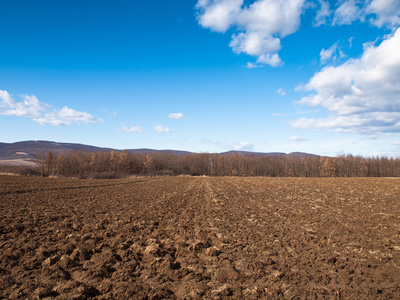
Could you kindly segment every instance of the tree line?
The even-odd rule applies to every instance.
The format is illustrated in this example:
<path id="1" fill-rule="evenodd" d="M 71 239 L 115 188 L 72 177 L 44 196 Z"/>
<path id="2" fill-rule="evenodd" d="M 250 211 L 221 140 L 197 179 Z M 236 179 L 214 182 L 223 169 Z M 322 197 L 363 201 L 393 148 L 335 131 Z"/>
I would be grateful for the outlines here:
<path id="1" fill-rule="evenodd" d="M 58 176 L 86 178 L 113 178 L 131 175 L 164 176 L 189 175 L 196 176 L 258 176 L 281 177 L 400 177 L 400 158 L 375 157 L 367 157 L 348 155 L 333 157 L 307 156 L 303 157 L 279 156 L 241 155 L 235 153 L 223 154 L 196 153 L 184 155 L 180 155 L 169 152 L 160 152 L 135 154 L 125 151 L 91 152 L 74 151 L 62 154 L 50 152 L 38 156 L 37 161 L 40 174 L 44 176 L 54 175 Z"/>

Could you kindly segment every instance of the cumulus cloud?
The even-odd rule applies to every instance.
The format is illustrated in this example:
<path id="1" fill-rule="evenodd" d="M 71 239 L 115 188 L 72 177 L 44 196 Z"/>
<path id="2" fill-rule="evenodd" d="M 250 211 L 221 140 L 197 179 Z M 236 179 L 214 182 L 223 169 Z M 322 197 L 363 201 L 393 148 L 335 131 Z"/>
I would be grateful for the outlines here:
<path id="1" fill-rule="evenodd" d="M 103 120 L 95 117 L 87 113 L 74 110 L 66 106 L 59 110 L 52 109 L 50 105 L 40 102 L 35 95 L 21 95 L 22 101 L 18 102 L 5 90 L 0 90 L 0 114 L 14 116 L 31 118 L 36 122 L 42 125 L 70 125 L 73 123 L 81 124 L 79 123 L 92 123 L 103 122 Z"/>
<path id="2" fill-rule="evenodd" d="M 181 113 L 170 113 L 169 115 L 169 119 L 173 120 L 177 120 L 182 119 L 180 120 L 189 119 Z"/>
<path id="3" fill-rule="evenodd" d="M 160 125 L 155 126 L 155 131 L 158 133 L 170 133 L 171 131 L 168 127 L 164 127 L 164 126 L 160 124 Z"/>
<path id="4" fill-rule="evenodd" d="M 400 25 L 400 1 L 396 0 L 372 0 L 370 4 L 366 9 L 366 13 L 376 15 L 369 21 L 377 27 L 381 27 L 385 26 L 393 28 Z"/>
<path id="5" fill-rule="evenodd" d="M 237 16 L 240 12 L 243 4 L 243 0 L 199 0 L 196 5 L 196 7 L 198 10 L 198 21 L 201 26 L 208 28 L 214 31 L 220 32 L 224 32 L 235 23 Z"/>
<path id="6" fill-rule="evenodd" d="M 6 90 L 0 92 L 0 113 L 4 115 L 10 115 L 22 117 L 26 117 L 30 118 L 39 116 L 42 112 L 48 109 L 48 105 L 40 102 L 34 95 L 28 96 L 30 95 L 21 95 L 22 101 L 17 103 Z"/>
<path id="7" fill-rule="evenodd" d="M 303 98 L 297 103 L 314 107 L 325 107 L 330 113 L 329 117 L 322 118 L 301 118 L 292 122 L 293 128 L 307 128 L 324 129 L 343 132 L 355 132 L 369 134 L 385 132 L 400 132 L 400 28 L 384 40 L 380 45 L 367 45 L 362 56 L 358 59 L 351 59 L 336 67 L 332 66 L 326 67 L 314 75 L 308 83 L 302 88 L 311 94 Z"/>
<path id="8" fill-rule="evenodd" d="M 278 54 L 281 48 L 281 38 L 282 38 L 297 31 L 300 24 L 300 18 L 305 0 L 283 0 L 279 1 L 269 0 L 258 0 L 248 6 L 244 6 L 244 0 L 199 0 L 196 6 L 198 10 L 198 20 L 200 25 L 213 31 L 224 32 L 231 27 L 236 27 L 237 32 L 233 34 L 230 44 L 234 52 L 238 54 L 242 53 L 253 56 L 257 58 L 256 64 L 252 63 L 247 65 L 251 68 L 261 65 L 266 65 L 277 66 L 282 65 L 282 61 Z"/>
<path id="9" fill-rule="evenodd" d="M 134 132 L 137 133 L 144 133 L 144 129 L 139 125 L 135 126 L 134 126 L 127 128 L 129 127 L 124 127 L 120 129 L 122 131 L 128 133 Z"/>
<path id="10" fill-rule="evenodd" d="M 244 0 L 198 0 L 196 6 L 198 23 L 203 27 L 218 32 L 225 33 L 230 27 L 234 30 L 229 45 L 236 54 L 245 54 L 255 57 L 255 61 L 247 63 L 247 67 L 251 69 L 257 67 L 268 65 L 276 67 L 284 64 L 278 53 L 281 49 L 281 39 L 297 31 L 300 25 L 301 15 L 305 9 L 318 8 L 312 26 L 319 26 L 323 24 L 340 26 L 351 24 L 356 21 L 368 21 L 376 27 L 387 27 L 395 30 L 400 24 L 400 0 L 370 0 L 366 1 L 354 0 L 338 0 L 336 5 L 332 7 L 329 0 L 318 0 L 318 5 L 311 5 L 309 1 L 303 0 L 256 0 L 247 6 Z"/>

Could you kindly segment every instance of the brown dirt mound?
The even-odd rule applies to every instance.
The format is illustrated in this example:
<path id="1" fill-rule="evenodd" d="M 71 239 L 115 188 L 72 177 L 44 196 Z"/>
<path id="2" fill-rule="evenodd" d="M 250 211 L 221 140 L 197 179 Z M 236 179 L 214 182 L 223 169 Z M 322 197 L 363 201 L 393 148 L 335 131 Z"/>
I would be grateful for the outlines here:
<path id="1" fill-rule="evenodd" d="M 82 180 L 0 176 L 0 298 L 97 299 L 282 299 L 365 299 L 369 298 L 400 299 L 400 181 L 391 179 L 222 178 L 194 177 L 146 178 L 110 180 Z"/>

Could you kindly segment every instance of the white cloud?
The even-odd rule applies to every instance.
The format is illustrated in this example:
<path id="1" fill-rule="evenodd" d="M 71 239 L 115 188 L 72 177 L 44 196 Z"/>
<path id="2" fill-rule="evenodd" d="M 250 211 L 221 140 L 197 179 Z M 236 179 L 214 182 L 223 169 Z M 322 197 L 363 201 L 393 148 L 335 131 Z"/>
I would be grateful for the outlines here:
<path id="1" fill-rule="evenodd" d="M 20 102 L 16 102 L 7 91 L 0 91 L 0 113 L 4 115 L 10 115 L 22 117 L 26 117 L 30 118 L 40 116 L 41 112 L 46 110 L 49 106 L 47 104 L 41 103 L 34 95 L 28 96 L 30 95 L 21 95 L 21 97 L 24 100 Z"/>
<path id="2" fill-rule="evenodd" d="M 120 130 L 127 133 L 135 132 L 138 133 L 143 133 L 145 132 L 143 128 L 139 125 L 135 126 L 133 126 L 129 128 L 128 127 L 124 127 L 121 129 Z"/>
<path id="3" fill-rule="evenodd" d="M 300 20 L 300 16 L 304 2 L 303 0 L 283 0 L 279 1 L 271 0 L 259 0 L 256 1 L 248 7 L 243 8 L 237 18 L 238 27 L 244 29 L 248 32 L 259 32 L 271 36 L 275 34 L 279 35 L 282 37 L 286 36 L 298 30 Z"/>
<path id="4" fill-rule="evenodd" d="M 392 144 L 396 145 L 400 145 L 400 141 L 397 141 Z"/>
<path id="5" fill-rule="evenodd" d="M 336 43 L 329 48 L 327 49 L 322 49 L 320 53 L 320 59 L 322 63 L 325 63 L 331 59 L 336 51 L 337 47 L 337 43 Z"/>
<path id="6" fill-rule="evenodd" d="M 277 91 L 278 94 L 282 96 L 285 96 L 286 95 L 286 91 L 282 88 L 279 88 Z"/>
<path id="7" fill-rule="evenodd" d="M 302 12 L 305 0 L 283 0 L 279 1 L 269 0 L 258 0 L 248 6 L 243 6 L 243 0 L 199 0 L 196 6 L 198 10 L 198 20 L 200 25 L 215 31 L 224 32 L 230 27 L 235 26 L 238 32 L 233 34 L 230 46 L 236 54 L 243 53 L 257 57 L 257 64 L 251 63 L 247 65 L 250 68 L 261 65 L 281 66 L 282 62 L 278 54 L 281 48 L 280 39 L 297 31 L 300 24 L 300 16 Z"/>
<path id="8" fill-rule="evenodd" d="M 290 141 L 294 141 L 301 142 L 308 141 L 308 139 L 305 139 L 295 135 L 291 136 L 288 140 Z"/>
<path id="9" fill-rule="evenodd" d="M 40 102 L 35 95 L 21 95 L 22 101 L 16 102 L 7 91 L 0 90 L 0 114 L 14 116 L 31 118 L 36 122 L 42 125 L 70 125 L 73 123 L 81 124 L 79 123 L 92 123 L 103 122 L 103 120 L 95 117 L 87 113 L 74 110 L 65 106 L 60 110 L 54 110 L 47 104 Z M 47 111 L 52 110 L 51 113 Z"/>
<path id="10" fill-rule="evenodd" d="M 259 56 L 257 60 L 257 63 L 271 65 L 269 66 L 276 67 L 283 65 L 283 63 L 281 59 L 277 53 L 273 54 L 266 53 Z"/>
<path id="11" fill-rule="evenodd" d="M 198 10 L 198 21 L 201 26 L 219 32 L 224 32 L 235 23 L 237 16 L 240 12 L 243 4 L 243 0 L 199 0 L 196 5 L 196 7 Z"/>
<path id="12" fill-rule="evenodd" d="M 240 151 L 254 151 L 254 145 L 249 142 L 243 142 L 239 143 L 240 144 L 234 146 L 234 149 Z"/>
<path id="13" fill-rule="evenodd" d="M 246 67 L 249 69 L 258 68 L 263 66 L 261 65 L 256 63 L 248 62 L 247 63 Z"/>
<path id="14" fill-rule="evenodd" d="M 333 21 L 333 25 L 349 25 L 353 22 L 360 19 L 363 19 L 363 14 L 362 10 L 357 4 L 356 0 L 345 0 L 335 11 Z"/>
<path id="15" fill-rule="evenodd" d="M 14 107 L 15 103 L 10 94 L 6 91 L 0 90 L 0 101 L 1 99 L 0 105 L 0 109 L 4 108 L 5 110 L 8 107 Z"/>
<path id="16" fill-rule="evenodd" d="M 311 94 L 301 99 L 298 103 L 313 107 L 322 106 L 330 112 L 330 116 L 323 118 L 301 118 L 292 122 L 292 127 L 308 129 L 312 128 L 343 132 L 355 132 L 369 134 L 384 132 L 400 132 L 400 28 L 394 33 L 389 36 L 378 46 L 369 44 L 365 49 L 361 59 L 351 59 L 337 67 L 330 66 L 326 67 L 316 74 L 310 80 L 303 88 Z"/>
<path id="17" fill-rule="evenodd" d="M 179 120 L 179 119 L 183 120 L 185 119 L 189 119 L 181 113 L 170 113 L 169 115 L 169 119 Z"/>
<path id="18" fill-rule="evenodd" d="M 91 123 L 100 123 L 104 121 L 102 119 L 93 117 L 91 114 L 79 111 L 74 110 L 66 106 L 59 110 L 44 114 L 42 117 L 32 119 L 42 125 L 68 126 L 74 124 L 72 123 L 77 123 L 78 125 L 82 123 L 86 124 Z"/>
<path id="19" fill-rule="evenodd" d="M 349 44 L 349 47 L 352 48 L 352 44 L 354 37 L 350 37 L 348 40 Z"/>
<path id="20" fill-rule="evenodd" d="M 269 36 L 264 36 L 257 32 L 253 32 L 245 33 L 241 32 L 232 36 L 232 40 L 229 45 L 233 50 L 236 54 L 245 53 L 249 55 L 256 56 L 260 56 L 266 53 L 270 54 L 271 53 L 278 52 L 281 48 L 280 39 Z"/>
<path id="21" fill-rule="evenodd" d="M 314 21 L 313 26 L 317 26 L 316 27 L 327 23 L 327 19 L 329 19 L 331 14 L 332 14 L 330 7 L 329 1 L 319 0 L 320 5 L 320 9 L 317 11 L 315 20 Z"/>
<path id="22" fill-rule="evenodd" d="M 373 0 L 370 4 L 366 9 L 366 13 L 374 14 L 376 16 L 369 21 L 376 26 L 379 27 L 387 26 L 391 28 L 394 28 L 400 25 L 400 1 L 396 0 Z"/>
<path id="23" fill-rule="evenodd" d="M 338 25 L 349 25 L 356 21 L 367 22 L 379 27 L 385 26 L 394 29 L 400 25 L 400 0 L 370 0 L 366 1 L 356 0 L 338 0 L 336 7 L 331 8 L 329 0 L 318 0 L 318 6 L 309 1 L 303 0 L 256 0 L 247 6 L 243 0 L 198 0 L 196 5 L 198 22 L 202 27 L 215 31 L 224 33 L 230 28 L 235 28 L 229 45 L 235 53 L 239 54 L 243 53 L 255 57 L 257 61 L 246 64 L 249 69 L 265 65 L 276 67 L 284 64 L 278 53 L 281 49 L 281 39 L 297 31 L 300 25 L 300 17 L 305 9 L 318 9 L 312 26 L 319 26 L 323 24 Z"/>
<path id="24" fill-rule="evenodd" d="M 367 1 L 351 0 L 342 0 L 334 13 L 332 25 L 348 25 L 358 20 L 362 22 L 368 20 L 373 25 L 379 27 L 386 27 L 394 29 L 400 25 L 400 1 L 396 0 L 372 0 Z M 322 10 L 322 3 L 321 8 Z"/>
<path id="25" fill-rule="evenodd" d="M 158 133 L 169 133 L 172 131 L 169 128 L 165 127 L 164 128 L 161 124 L 156 126 L 155 127 L 155 131 Z"/>
<path id="26" fill-rule="evenodd" d="M 329 62 L 330 61 L 336 62 L 339 58 L 343 58 L 346 56 L 339 45 L 337 41 L 336 43 L 331 46 L 330 48 L 326 49 L 322 49 L 320 52 L 320 59 L 322 64 L 325 64 Z"/>

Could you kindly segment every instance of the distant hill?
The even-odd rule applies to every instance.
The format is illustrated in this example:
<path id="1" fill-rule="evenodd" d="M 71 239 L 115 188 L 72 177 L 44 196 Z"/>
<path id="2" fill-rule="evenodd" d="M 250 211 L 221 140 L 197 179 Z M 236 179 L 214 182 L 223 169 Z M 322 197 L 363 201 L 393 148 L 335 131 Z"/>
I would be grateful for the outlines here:
<path id="1" fill-rule="evenodd" d="M 115 149 L 99 147 L 88 145 L 73 143 L 61 143 L 50 141 L 42 141 L 24 141 L 12 143 L 4 143 L 0 142 L 0 162 L 12 164 L 13 160 L 16 163 L 22 161 L 26 162 L 31 161 L 39 154 L 45 153 L 50 151 L 56 153 L 67 153 L 76 150 L 92 152 L 103 151 L 123 151 Z M 300 157 L 317 156 L 312 154 L 298 152 L 288 153 L 290 154 L 275 152 L 269 153 L 242 151 L 227 151 L 219 154 L 223 155 L 236 154 L 242 156 L 248 155 L 251 156 L 267 156 L 276 157 L 283 156 Z M 144 153 L 148 153 L 165 152 L 177 155 L 186 155 L 193 152 L 174 150 L 159 150 L 142 148 L 140 149 L 126 149 L 126 151 L 137 154 Z"/>
<path id="2" fill-rule="evenodd" d="M 94 152 L 101 150 L 105 151 L 112 150 L 108 148 L 100 148 L 98 147 L 80 144 L 60 143 L 53 142 L 49 141 L 20 141 L 22 142 L 10 143 L 0 143 L 0 160 L 21 159 L 31 159 L 35 158 L 38 154 L 45 153 L 49 151 L 56 153 L 62 153 L 69 152 L 74 150 L 78 150 Z"/>
<path id="3" fill-rule="evenodd" d="M 188 151 L 172 150 L 158 150 L 152 149 L 142 148 L 140 149 L 126 149 L 126 151 L 131 153 L 138 154 L 145 153 L 145 154 L 149 153 L 164 152 L 171 153 L 177 155 L 185 155 L 193 153 Z M 124 151 L 122 150 L 116 150 L 119 151 Z"/>
<path id="4" fill-rule="evenodd" d="M 123 151 L 110 148 L 99 147 L 88 145 L 73 143 L 61 143 L 50 141 L 42 141 L 24 141 L 12 143 L 0 143 L 0 161 L 19 160 L 29 161 L 37 157 L 37 155 L 48 152 L 59 153 L 65 153 L 77 150 L 90 152 L 107 151 Z M 142 153 L 169 152 L 178 155 L 185 155 L 191 153 L 187 151 L 169 150 L 160 150 L 148 149 L 142 148 L 144 149 L 127 149 L 128 152 L 139 154 Z"/>
<path id="5" fill-rule="evenodd" d="M 234 150 L 230 151 L 221 153 L 221 155 L 238 154 L 236 155 L 243 156 L 268 156 L 275 157 L 284 156 L 288 155 L 286 153 L 274 152 L 265 153 L 261 152 L 242 151 L 239 151 Z"/>
<path id="6" fill-rule="evenodd" d="M 293 153 L 289 153 L 288 156 L 293 157 L 304 157 L 302 158 L 311 157 L 321 157 L 318 155 L 312 154 L 300 152 L 291 152 Z"/>

